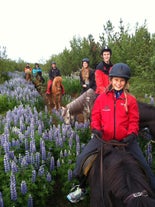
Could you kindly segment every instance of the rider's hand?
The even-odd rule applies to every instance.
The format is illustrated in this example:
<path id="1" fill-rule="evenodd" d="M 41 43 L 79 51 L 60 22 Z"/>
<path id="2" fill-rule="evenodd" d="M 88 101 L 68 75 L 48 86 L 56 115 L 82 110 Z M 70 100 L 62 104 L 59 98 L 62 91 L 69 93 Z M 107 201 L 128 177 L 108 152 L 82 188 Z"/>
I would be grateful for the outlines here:
<path id="1" fill-rule="evenodd" d="M 133 141 L 137 136 L 133 133 L 129 135 L 127 137 L 123 138 L 124 139 L 120 141 L 124 143 L 129 143 L 129 144 L 133 142 Z"/>
<path id="2" fill-rule="evenodd" d="M 92 134 L 97 136 L 98 137 L 102 139 L 102 131 L 94 129 L 92 130 Z"/>

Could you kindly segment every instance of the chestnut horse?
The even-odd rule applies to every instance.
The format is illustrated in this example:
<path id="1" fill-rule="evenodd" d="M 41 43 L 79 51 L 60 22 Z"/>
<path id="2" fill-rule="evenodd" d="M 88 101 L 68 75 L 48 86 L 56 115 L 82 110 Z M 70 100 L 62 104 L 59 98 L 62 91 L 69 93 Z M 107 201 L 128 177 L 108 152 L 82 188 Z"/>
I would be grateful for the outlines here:
<path id="1" fill-rule="evenodd" d="M 25 77 L 26 81 L 30 82 L 31 80 L 31 73 L 25 73 Z"/>
<path id="2" fill-rule="evenodd" d="M 137 160 L 134 159 L 132 155 L 126 152 L 124 146 L 121 146 L 120 143 L 107 143 L 105 142 L 101 144 L 101 150 L 99 150 L 97 157 L 94 162 L 88 176 L 88 180 L 90 188 L 90 207 L 147 207 L 151 207 L 155 206 L 155 202 L 154 195 L 149 184 L 148 179 L 146 175 L 144 170 Z"/>
<path id="3" fill-rule="evenodd" d="M 52 98 L 52 102 L 54 106 L 54 109 L 59 110 L 61 107 L 61 101 L 64 89 L 63 85 L 62 84 L 62 77 L 60 76 L 56 76 L 53 81 L 52 86 L 52 90 L 51 88 L 52 93 L 52 97 L 50 98 Z"/>

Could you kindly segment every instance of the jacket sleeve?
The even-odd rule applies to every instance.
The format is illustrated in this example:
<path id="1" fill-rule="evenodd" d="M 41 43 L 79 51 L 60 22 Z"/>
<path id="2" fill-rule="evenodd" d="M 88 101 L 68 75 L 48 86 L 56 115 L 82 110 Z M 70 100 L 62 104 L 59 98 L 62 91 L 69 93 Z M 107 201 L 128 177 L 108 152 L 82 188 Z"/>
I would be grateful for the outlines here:
<path id="1" fill-rule="evenodd" d="M 105 80 L 103 73 L 101 70 L 96 70 L 95 73 L 95 78 L 97 90 L 96 92 L 99 94 L 102 94 L 105 90 L 108 84 L 108 77 L 107 75 L 107 80 Z"/>
<path id="2" fill-rule="evenodd" d="M 90 70 L 90 82 L 89 87 L 95 90 L 96 88 L 95 75 L 94 71 L 92 70 Z"/>
<path id="3" fill-rule="evenodd" d="M 129 135 L 133 133 L 136 135 L 138 135 L 139 127 L 139 111 L 137 101 L 135 98 L 136 97 L 133 97 L 130 102 L 130 103 L 128 107 L 129 119 L 129 125 L 127 135 Z"/>
<path id="4" fill-rule="evenodd" d="M 58 75 L 56 76 L 61 76 L 61 73 L 59 69 L 58 70 Z"/>
<path id="5" fill-rule="evenodd" d="M 91 130 L 95 130 L 93 129 L 100 131 L 102 131 L 101 124 L 101 116 L 100 101 L 101 101 L 100 96 L 98 96 L 95 101 L 92 109 L 91 116 L 91 125 L 90 123 Z"/>

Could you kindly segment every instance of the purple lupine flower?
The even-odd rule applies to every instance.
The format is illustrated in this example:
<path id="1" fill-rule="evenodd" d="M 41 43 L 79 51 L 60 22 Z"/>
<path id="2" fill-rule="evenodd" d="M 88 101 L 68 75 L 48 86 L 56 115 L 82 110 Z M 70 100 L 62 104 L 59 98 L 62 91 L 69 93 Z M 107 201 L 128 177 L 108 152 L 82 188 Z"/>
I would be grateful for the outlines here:
<path id="1" fill-rule="evenodd" d="M 77 157 L 80 153 L 80 146 L 79 142 L 77 142 L 76 147 L 76 155 Z"/>
<path id="2" fill-rule="evenodd" d="M 73 176 L 72 170 L 70 168 L 68 171 L 68 181 L 72 181 L 71 180 Z"/>
<path id="3" fill-rule="evenodd" d="M 51 142 L 53 138 L 53 136 L 52 129 L 50 129 L 48 133 L 49 139 Z"/>
<path id="4" fill-rule="evenodd" d="M 30 140 L 30 152 L 32 153 L 36 152 L 36 146 L 34 138 L 31 142 Z"/>
<path id="5" fill-rule="evenodd" d="M 42 158 L 42 160 L 46 160 L 46 151 L 44 139 L 43 141 L 41 138 L 40 143 L 40 147 Z"/>
<path id="6" fill-rule="evenodd" d="M 30 193 L 28 200 L 28 207 L 33 207 L 33 199 Z"/>
<path id="7" fill-rule="evenodd" d="M 42 133 L 42 126 L 43 125 L 39 124 L 38 129 L 38 134 L 41 135 Z"/>
<path id="8" fill-rule="evenodd" d="M 52 178 L 51 174 L 48 172 L 46 178 L 47 181 L 50 182 L 51 182 Z"/>
<path id="9" fill-rule="evenodd" d="M 15 176 L 12 174 L 10 178 L 10 188 L 11 200 L 16 201 L 17 199 L 17 194 L 16 187 L 16 183 Z"/>
<path id="10" fill-rule="evenodd" d="M 35 162 L 34 155 L 35 154 L 31 153 L 30 158 L 30 164 L 34 164 Z"/>
<path id="11" fill-rule="evenodd" d="M 14 151 L 9 151 L 9 158 L 13 160 L 15 156 L 14 153 Z"/>
<path id="12" fill-rule="evenodd" d="M 40 164 L 40 153 L 38 152 L 36 152 L 35 157 L 35 164 L 38 168 Z"/>
<path id="13" fill-rule="evenodd" d="M 21 184 L 21 192 L 24 196 L 27 192 L 27 185 L 25 181 L 22 181 Z"/>
<path id="14" fill-rule="evenodd" d="M 14 160 L 11 162 L 11 169 L 13 173 L 19 172 L 18 171 L 17 166 Z"/>
<path id="15" fill-rule="evenodd" d="M 26 137 L 24 141 L 25 143 L 25 150 L 28 150 L 29 148 L 28 138 L 27 140 Z"/>
<path id="16" fill-rule="evenodd" d="M 28 165 L 26 158 L 27 157 L 23 157 L 22 161 L 21 162 L 21 166 L 23 167 L 27 167 Z"/>
<path id="17" fill-rule="evenodd" d="M 50 171 L 54 170 L 55 166 L 55 161 L 53 155 L 50 160 Z"/>
<path id="18" fill-rule="evenodd" d="M 60 135 L 59 137 L 58 141 L 59 139 L 58 143 L 61 148 L 63 145 L 63 141 Z"/>
<path id="19" fill-rule="evenodd" d="M 67 157 L 68 155 L 66 148 L 64 151 L 64 156 Z"/>
<path id="20" fill-rule="evenodd" d="M 29 152 L 30 151 L 25 151 L 25 155 L 26 161 L 29 165 L 31 162 Z"/>
<path id="21" fill-rule="evenodd" d="M 61 149 L 60 154 L 61 159 L 64 155 L 63 156 L 63 151 Z"/>
<path id="22" fill-rule="evenodd" d="M 76 141 L 76 142 L 80 142 L 79 134 L 78 136 L 76 133 L 76 139 L 75 137 Z"/>
<path id="23" fill-rule="evenodd" d="M 9 151 L 10 147 L 9 142 L 5 141 L 3 145 L 4 151 L 6 155 Z"/>
<path id="24" fill-rule="evenodd" d="M 5 154 L 4 157 L 4 168 L 6 173 L 9 172 L 11 167 L 10 166 L 9 158 L 7 154 Z"/>
<path id="25" fill-rule="evenodd" d="M 33 184 L 36 180 L 36 170 L 33 170 L 32 173 L 32 182 Z"/>
<path id="26" fill-rule="evenodd" d="M 0 191 L 0 207 L 4 207 L 3 196 L 2 198 L 2 193 Z"/>
<path id="27" fill-rule="evenodd" d="M 38 174 L 39 176 L 43 176 L 44 174 L 44 166 L 42 164 L 39 169 Z"/>
<path id="28" fill-rule="evenodd" d="M 71 137 L 69 139 L 69 144 L 70 150 L 72 147 L 72 143 L 73 141 Z"/>
<path id="29" fill-rule="evenodd" d="M 60 161 L 60 159 L 58 159 L 57 162 L 57 167 L 60 167 L 61 166 Z"/>

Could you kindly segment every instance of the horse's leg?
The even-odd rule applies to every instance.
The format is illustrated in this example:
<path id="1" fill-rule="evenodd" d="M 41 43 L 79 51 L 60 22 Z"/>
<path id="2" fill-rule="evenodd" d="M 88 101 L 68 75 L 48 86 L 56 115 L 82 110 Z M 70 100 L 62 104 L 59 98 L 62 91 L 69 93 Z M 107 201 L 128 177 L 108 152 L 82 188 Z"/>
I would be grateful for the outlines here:
<path id="1" fill-rule="evenodd" d="M 58 97 L 58 111 L 61 107 L 61 94 L 59 94 Z"/>
<path id="2" fill-rule="evenodd" d="M 54 109 L 56 109 L 56 95 L 53 94 L 52 98 L 53 106 L 54 104 Z"/>

